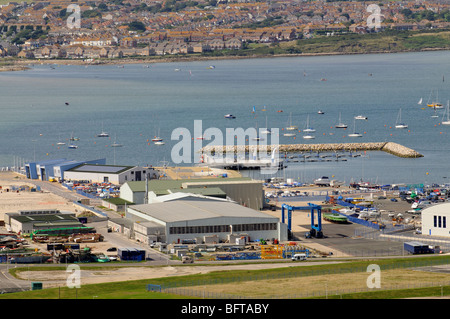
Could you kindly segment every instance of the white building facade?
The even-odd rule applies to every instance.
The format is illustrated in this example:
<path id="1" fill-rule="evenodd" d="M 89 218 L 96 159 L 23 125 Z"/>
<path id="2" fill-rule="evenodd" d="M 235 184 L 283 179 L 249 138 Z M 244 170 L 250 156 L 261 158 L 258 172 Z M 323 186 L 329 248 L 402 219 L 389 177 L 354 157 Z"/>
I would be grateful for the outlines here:
<path id="1" fill-rule="evenodd" d="M 450 203 L 446 203 L 442 204 L 434 205 L 433 206 L 426 208 L 422 211 L 422 234 L 425 235 L 435 236 L 450 237 Z"/>
<path id="2" fill-rule="evenodd" d="M 78 166 L 64 172 L 64 180 L 69 181 L 89 181 L 93 183 L 111 183 L 117 185 L 121 185 L 129 181 L 144 181 L 146 174 L 153 174 L 155 170 L 151 168 L 132 166 L 102 165 L 88 164 L 82 165 Z"/>
<path id="3" fill-rule="evenodd" d="M 228 201 L 199 198 L 197 199 L 183 199 L 160 203 L 136 205 L 128 207 L 126 217 L 139 223 L 143 226 L 150 226 L 146 231 L 142 229 L 138 232 L 147 236 L 154 235 L 168 244 L 180 243 L 186 240 L 193 240 L 197 243 L 206 243 L 211 238 L 216 238 L 216 242 L 227 242 L 232 237 L 245 236 L 250 242 L 261 238 L 270 240 L 274 238 L 283 241 L 287 241 L 287 225 L 280 222 L 278 218 Z M 157 229 L 159 234 L 150 232 L 150 228 Z"/>

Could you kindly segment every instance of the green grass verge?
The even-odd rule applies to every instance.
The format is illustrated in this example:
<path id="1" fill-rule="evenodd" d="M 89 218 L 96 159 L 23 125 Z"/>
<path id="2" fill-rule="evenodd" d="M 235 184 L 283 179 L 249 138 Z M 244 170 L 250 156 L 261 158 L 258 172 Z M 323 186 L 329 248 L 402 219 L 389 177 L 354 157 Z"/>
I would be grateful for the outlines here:
<path id="1" fill-rule="evenodd" d="M 273 269 L 229 271 L 217 271 L 205 274 L 147 279 L 122 282 L 83 285 L 77 289 L 65 287 L 6 294 L 0 295 L 0 299 L 91 299 L 95 298 L 102 299 L 186 299 L 186 296 L 182 296 L 150 292 L 146 292 L 146 284 L 152 284 L 169 286 L 176 283 L 178 287 L 198 284 L 205 285 L 221 282 L 237 282 L 247 280 L 263 280 L 273 275 L 279 275 L 284 277 L 295 276 L 318 276 L 322 274 L 364 271 L 369 264 L 377 264 L 382 269 L 394 269 L 424 266 L 435 264 L 449 264 L 450 256 L 429 256 L 423 257 L 384 259 L 371 259 L 331 264 L 303 266 Z M 437 296 L 450 294 L 450 286 L 444 286 L 442 290 L 438 287 L 431 288 L 409 289 L 379 291 L 331 296 L 327 298 L 364 299 L 383 299 L 416 297 Z M 29 270 L 49 270 L 65 270 L 65 267 L 30 267 Z M 82 269 L 94 268 L 99 269 L 104 268 L 81 265 Z M 14 269 L 15 272 L 29 269 L 24 267 Z"/>

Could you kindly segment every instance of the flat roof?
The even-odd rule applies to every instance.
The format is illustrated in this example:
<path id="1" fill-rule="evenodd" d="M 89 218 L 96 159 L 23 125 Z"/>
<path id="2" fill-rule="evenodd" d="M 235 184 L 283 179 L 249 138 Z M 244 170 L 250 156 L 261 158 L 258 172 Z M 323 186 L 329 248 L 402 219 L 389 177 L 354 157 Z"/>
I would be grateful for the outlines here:
<path id="1" fill-rule="evenodd" d="M 207 183 L 211 183 L 211 185 L 217 185 L 218 183 L 241 182 L 248 182 L 253 180 L 249 177 L 227 178 L 219 177 L 217 178 L 182 179 L 176 180 L 160 180 L 154 179 L 148 180 L 148 190 L 160 194 L 169 194 L 168 190 L 175 191 L 175 189 L 180 189 L 184 183 L 190 183 L 189 185 L 197 183 L 205 184 Z M 129 181 L 123 185 L 128 185 L 131 190 L 135 192 L 145 192 L 145 181 Z"/>
<path id="2" fill-rule="evenodd" d="M 77 221 L 78 223 L 78 219 L 70 215 L 66 214 L 32 214 L 28 215 L 10 215 L 10 218 L 22 223 L 33 222 L 43 222 L 47 223 L 56 222 L 68 222 Z"/>
<path id="3" fill-rule="evenodd" d="M 135 166 L 123 166 L 111 165 L 89 164 L 83 164 L 78 166 L 77 166 L 68 170 L 68 171 L 79 172 L 85 172 L 100 173 L 119 174 L 134 167 Z"/>
<path id="4" fill-rule="evenodd" d="M 229 201 L 220 201 L 212 199 L 200 199 L 180 200 L 159 203 L 135 205 L 128 208 L 145 214 L 164 222 L 175 222 L 189 220 L 209 219 L 216 218 L 261 218 L 278 220 L 278 218 L 240 205 Z"/>

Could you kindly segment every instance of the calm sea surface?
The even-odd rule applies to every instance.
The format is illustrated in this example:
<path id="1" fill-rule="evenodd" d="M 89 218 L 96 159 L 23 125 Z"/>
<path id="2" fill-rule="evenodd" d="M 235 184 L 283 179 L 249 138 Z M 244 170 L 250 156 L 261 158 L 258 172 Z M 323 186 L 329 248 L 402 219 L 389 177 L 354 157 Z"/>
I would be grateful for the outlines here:
<path id="1" fill-rule="evenodd" d="M 288 163 L 288 168 L 277 175 L 306 182 L 325 174 L 346 182 L 361 180 L 382 183 L 445 183 L 450 177 L 450 126 L 441 125 L 443 109 L 437 111 L 438 117 L 433 119 L 433 110 L 425 105 L 433 92 L 445 106 L 450 98 L 450 51 L 420 53 L 256 59 L 125 65 L 124 67 L 112 66 L 81 66 L 35 65 L 28 71 L 0 73 L 0 166 L 13 166 L 15 160 L 39 160 L 61 158 L 80 160 L 106 158 L 108 164 L 153 165 L 171 164 L 171 151 L 177 140 L 171 140 L 172 130 L 183 126 L 193 134 L 194 120 L 202 120 L 203 129 L 216 127 L 224 131 L 228 127 L 260 127 L 280 128 L 280 144 L 301 143 L 376 142 L 391 141 L 405 145 L 423 154 L 423 159 L 404 159 L 380 152 L 367 152 L 366 156 L 350 158 L 346 161 Z M 310 124 L 316 129 L 314 140 L 304 140 L 299 132 L 296 139 L 282 135 L 292 112 L 292 123 L 303 129 L 308 115 Z M 66 143 L 71 134 L 80 138 L 76 151 L 56 144 L 63 139 Z M 401 108 L 402 120 L 410 126 L 402 131 L 394 127 Z M 158 134 L 165 140 L 165 146 L 155 146 L 149 139 Z M 342 121 L 349 125 L 347 130 L 333 128 L 339 121 L 340 112 Z M 110 138 L 95 137 L 102 129 L 110 133 Z M 347 137 L 355 130 L 363 134 L 361 138 Z M 368 121 L 352 119 L 357 115 L 368 116 Z M 225 120 L 224 115 L 230 113 L 237 117 L 233 120 Z M 119 148 L 110 147 L 114 140 L 124 145 Z M 192 135 L 192 143 L 202 143 Z M 326 113 L 322 115 L 316 113 L 320 109 Z M 417 105 L 422 97 L 424 105 Z"/>

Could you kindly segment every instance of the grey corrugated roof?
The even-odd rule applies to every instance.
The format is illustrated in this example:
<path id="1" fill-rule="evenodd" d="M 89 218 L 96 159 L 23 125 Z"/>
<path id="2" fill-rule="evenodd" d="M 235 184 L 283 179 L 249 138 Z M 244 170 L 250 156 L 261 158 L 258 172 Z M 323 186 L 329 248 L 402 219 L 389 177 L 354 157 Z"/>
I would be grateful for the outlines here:
<path id="1" fill-rule="evenodd" d="M 202 200 L 178 200 L 161 203 L 135 205 L 129 208 L 130 209 L 146 214 L 164 222 L 174 222 L 186 220 L 194 220 L 225 217 L 238 218 L 267 218 L 279 220 L 277 218 L 272 216 L 240 205 L 232 202 L 200 199 Z"/>
<path id="2" fill-rule="evenodd" d="M 180 189 L 183 183 L 206 183 L 210 182 L 215 184 L 220 183 L 246 181 L 246 182 L 251 181 L 251 178 L 245 177 L 241 177 L 237 178 L 209 178 L 170 180 L 148 180 L 148 187 L 149 191 L 154 191 L 155 193 L 168 194 L 168 189 Z M 137 192 L 145 192 L 145 181 L 130 181 L 126 183 L 132 191 Z"/>

